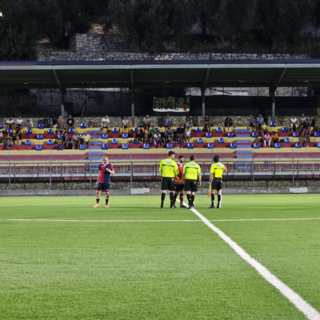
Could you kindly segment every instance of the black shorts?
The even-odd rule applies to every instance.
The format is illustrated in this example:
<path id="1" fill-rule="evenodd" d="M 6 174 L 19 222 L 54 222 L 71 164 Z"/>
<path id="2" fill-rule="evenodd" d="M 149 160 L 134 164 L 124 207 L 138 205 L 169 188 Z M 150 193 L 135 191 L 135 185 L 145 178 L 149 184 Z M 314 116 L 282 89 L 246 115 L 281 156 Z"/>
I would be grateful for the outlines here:
<path id="1" fill-rule="evenodd" d="M 108 192 L 109 192 L 110 184 L 108 183 L 103 183 L 99 182 L 97 189 L 97 191 Z"/>
<path id="2" fill-rule="evenodd" d="M 183 184 L 174 184 L 174 190 L 175 192 L 179 192 L 184 191 L 185 187 L 185 185 Z"/>
<path id="3" fill-rule="evenodd" d="M 197 180 L 195 180 L 187 179 L 185 182 L 185 191 L 197 192 L 198 190 L 197 188 L 198 184 Z"/>
<path id="4" fill-rule="evenodd" d="M 214 190 L 218 190 L 218 191 L 222 189 L 222 179 L 220 178 L 214 178 L 211 185 L 213 191 Z"/>
<path id="5" fill-rule="evenodd" d="M 166 190 L 173 191 L 174 187 L 174 178 L 164 177 L 163 176 L 161 186 L 161 190 Z"/>

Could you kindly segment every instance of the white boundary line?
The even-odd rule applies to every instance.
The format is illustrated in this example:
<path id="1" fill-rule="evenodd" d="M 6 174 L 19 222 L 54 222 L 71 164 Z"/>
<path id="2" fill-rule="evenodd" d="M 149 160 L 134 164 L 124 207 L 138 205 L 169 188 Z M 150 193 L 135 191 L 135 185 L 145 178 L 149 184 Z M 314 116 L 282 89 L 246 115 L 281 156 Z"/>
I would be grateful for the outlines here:
<path id="1" fill-rule="evenodd" d="M 210 220 L 208 221 L 215 222 L 250 222 L 269 221 L 295 221 L 314 220 L 320 220 L 320 217 L 314 217 L 312 218 L 279 218 L 253 219 L 222 219 Z"/>
<path id="2" fill-rule="evenodd" d="M 273 286 L 280 291 L 280 293 L 284 296 L 300 311 L 310 320 L 320 320 L 320 316 L 319 312 L 315 309 L 307 302 L 295 292 L 275 276 L 265 267 L 253 258 L 247 253 L 235 242 L 218 228 L 215 226 L 206 218 L 195 209 L 190 210 L 197 216 L 213 231 L 223 240 L 244 260 L 248 263 L 266 280 Z M 185 207 L 187 205 L 184 203 Z"/>
<path id="3" fill-rule="evenodd" d="M 150 223 L 157 222 L 201 222 L 201 220 L 73 220 L 53 219 L 0 219 L 0 221 L 7 221 L 28 222 L 74 222 L 97 223 L 101 223 L 99 222 L 106 223 L 114 223 L 127 222 L 131 223 L 136 222 L 146 222 Z"/>

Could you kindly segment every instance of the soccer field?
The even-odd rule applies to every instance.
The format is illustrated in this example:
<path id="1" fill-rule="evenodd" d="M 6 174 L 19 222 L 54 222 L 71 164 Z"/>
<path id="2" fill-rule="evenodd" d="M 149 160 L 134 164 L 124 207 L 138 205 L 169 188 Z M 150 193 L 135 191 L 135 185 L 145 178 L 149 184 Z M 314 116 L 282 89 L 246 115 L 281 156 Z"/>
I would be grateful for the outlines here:
<path id="1" fill-rule="evenodd" d="M 308 319 L 305 315 L 281 293 L 266 280 L 246 261 L 242 258 L 192 211 L 187 209 L 168 210 L 169 200 L 167 196 L 164 210 L 159 210 L 161 196 L 111 196 L 108 210 L 102 200 L 99 208 L 93 209 L 95 198 L 91 197 L 35 197 L 0 198 L 0 319 L 240 319 Z M 206 196 L 195 196 L 196 211 L 208 220 L 315 309 L 320 311 L 320 254 L 320 195 L 227 195 L 223 197 L 222 209 L 207 209 L 211 200 Z"/>

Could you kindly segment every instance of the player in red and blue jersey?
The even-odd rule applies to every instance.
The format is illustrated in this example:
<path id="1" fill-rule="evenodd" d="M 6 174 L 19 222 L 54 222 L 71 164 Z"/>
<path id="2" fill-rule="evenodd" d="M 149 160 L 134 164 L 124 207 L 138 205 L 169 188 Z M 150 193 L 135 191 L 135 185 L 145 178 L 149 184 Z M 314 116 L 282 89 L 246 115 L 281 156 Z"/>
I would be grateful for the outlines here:
<path id="1" fill-rule="evenodd" d="M 99 169 L 99 175 L 96 183 L 97 187 L 96 200 L 96 205 L 93 207 L 96 208 L 100 205 L 100 196 L 101 192 L 105 192 L 105 207 L 108 208 L 109 196 L 109 191 L 111 180 L 110 176 L 115 174 L 113 166 L 111 163 L 109 163 L 107 155 L 102 158 L 102 164 L 100 164 Z"/>
<path id="2" fill-rule="evenodd" d="M 177 163 L 179 171 L 178 178 L 179 176 L 180 182 L 176 177 L 175 181 L 174 188 L 173 206 L 175 203 L 178 195 L 180 192 L 180 208 L 181 208 L 185 207 L 183 205 L 184 190 L 183 173 L 184 156 L 182 155 L 180 155 Z"/>

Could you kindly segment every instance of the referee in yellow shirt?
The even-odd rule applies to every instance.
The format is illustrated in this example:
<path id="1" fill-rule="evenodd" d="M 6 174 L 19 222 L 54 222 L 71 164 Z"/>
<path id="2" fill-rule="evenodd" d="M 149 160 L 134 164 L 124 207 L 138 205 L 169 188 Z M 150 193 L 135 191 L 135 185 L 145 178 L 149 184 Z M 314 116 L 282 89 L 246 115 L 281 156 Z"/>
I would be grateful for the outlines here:
<path id="1" fill-rule="evenodd" d="M 171 151 L 169 151 L 168 156 L 168 158 L 161 161 L 160 164 L 159 171 L 162 176 L 161 185 L 162 194 L 161 195 L 161 204 L 160 209 L 163 209 L 163 205 L 165 198 L 167 189 L 168 191 L 169 189 L 170 197 L 170 209 L 175 209 L 175 207 L 173 201 L 173 195 L 174 183 L 175 177 L 179 182 L 180 180 L 178 176 L 179 172 L 179 171 L 177 163 L 173 160 L 175 156 L 175 152 Z"/>
<path id="2" fill-rule="evenodd" d="M 198 181 L 197 181 L 199 178 L 199 188 L 201 185 L 201 170 L 200 166 L 196 163 L 195 164 L 195 159 L 194 155 L 190 155 L 190 162 L 185 165 L 183 170 L 185 185 L 185 189 L 187 196 L 189 204 L 188 209 L 194 208 L 194 204 L 195 194 L 197 191 Z"/>
<path id="3" fill-rule="evenodd" d="M 228 172 L 227 171 L 227 169 L 222 163 L 218 162 L 220 161 L 220 157 L 217 155 L 215 156 L 214 157 L 214 165 L 213 163 L 211 167 L 210 174 L 209 183 L 211 183 L 211 202 L 212 200 L 211 206 L 207 207 L 210 209 L 211 208 L 215 208 L 215 201 L 214 203 L 215 197 L 215 190 L 217 190 L 218 196 L 218 203 L 217 208 L 221 208 L 221 204 L 222 196 L 221 191 L 222 193 L 222 176 L 224 171 Z"/>

